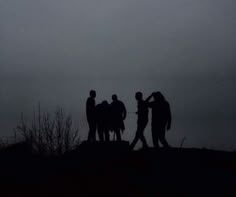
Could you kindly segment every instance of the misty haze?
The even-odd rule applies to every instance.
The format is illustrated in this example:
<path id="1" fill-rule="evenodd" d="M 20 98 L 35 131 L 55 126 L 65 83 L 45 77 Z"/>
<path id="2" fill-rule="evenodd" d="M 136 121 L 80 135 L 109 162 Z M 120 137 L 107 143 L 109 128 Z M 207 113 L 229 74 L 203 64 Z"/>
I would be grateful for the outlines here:
<path id="1" fill-rule="evenodd" d="M 167 132 L 167 140 L 173 146 L 179 147 L 181 140 L 185 137 L 184 147 L 202 147 L 227 150 L 236 150 L 236 127 L 235 123 L 236 115 L 236 94 L 234 89 L 236 77 L 236 58 L 234 53 L 236 46 L 236 17 L 234 0 L 206 0 L 202 1 L 192 0 L 145 0 L 103 0 L 99 1 L 93 0 L 46 0 L 41 1 L 23 0 L 14 0 L 10 1 L 0 1 L 0 137 L 7 138 L 13 136 L 13 130 L 20 119 L 21 111 L 30 120 L 33 110 L 37 108 L 37 103 L 41 102 L 42 110 L 51 112 L 60 104 L 66 112 L 71 113 L 75 124 L 79 126 L 81 139 L 87 139 L 88 129 L 85 110 L 85 103 L 91 89 L 97 90 L 96 104 L 106 99 L 111 103 L 111 95 L 116 93 L 126 106 L 128 113 L 125 121 L 126 129 L 123 138 L 130 141 L 134 138 L 137 118 L 135 113 L 137 109 L 135 97 L 135 92 L 142 91 L 145 99 L 154 91 L 161 91 L 170 103 L 173 119 L 172 129 Z M 150 123 L 145 132 L 148 144 L 152 146 Z"/>

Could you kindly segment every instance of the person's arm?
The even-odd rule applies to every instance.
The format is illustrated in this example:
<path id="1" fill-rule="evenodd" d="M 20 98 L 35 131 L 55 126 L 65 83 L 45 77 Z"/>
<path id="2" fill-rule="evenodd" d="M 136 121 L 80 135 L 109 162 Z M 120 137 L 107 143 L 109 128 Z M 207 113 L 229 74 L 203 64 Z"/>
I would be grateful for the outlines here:
<path id="1" fill-rule="evenodd" d="M 171 126 L 172 118 L 170 107 L 169 103 L 167 103 L 167 130 L 170 130 Z"/>
<path id="2" fill-rule="evenodd" d="M 95 100 L 92 100 L 91 103 L 91 109 L 92 107 L 95 111 L 96 105 Z"/>
<path id="3" fill-rule="evenodd" d="M 127 111 L 125 105 L 123 103 L 123 120 L 125 120 L 127 115 Z"/>
<path id="4" fill-rule="evenodd" d="M 149 97 L 147 97 L 145 101 L 148 102 L 150 101 L 153 96 L 153 92 Z"/>

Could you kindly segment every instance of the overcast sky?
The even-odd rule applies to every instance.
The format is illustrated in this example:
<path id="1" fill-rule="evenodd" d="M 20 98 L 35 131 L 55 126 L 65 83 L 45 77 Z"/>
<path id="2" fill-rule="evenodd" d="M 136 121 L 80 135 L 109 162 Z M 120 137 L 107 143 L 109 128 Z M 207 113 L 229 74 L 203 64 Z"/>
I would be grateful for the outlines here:
<path id="1" fill-rule="evenodd" d="M 85 102 L 90 89 L 98 90 L 97 104 L 106 98 L 110 102 L 112 93 L 117 93 L 119 98 L 125 103 L 129 112 L 136 111 L 135 91 L 144 91 L 145 97 L 154 91 L 161 90 L 171 104 L 173 116 L 173 128 L 167 135 L 167 139 L 175 146 L 179 146 L 182 138 L 186 137 L 185 146 L 204 147 L 223 149 L 236 149 L 236 94 L 235 90 L 236 74 L 236 58 L 234 54 L 236 46 L 236 0 L 98 0 L 0 0 L 0 136 L 12 136 L 12 130 L 16 125 L 22 111 L 30 118 L 32 111 L 39 100 L 45 110 L 52 110 L 58 104 L 63 106 L 67 112 L 72 114 L 76 123 L 80 128 L 82 139 L 87 136 L 87 126 L 85 118 Z M 130 113 L 126 119 L 127 130 L 123 137 L 127 140 L 132 140 L 135 133 L 135 126 L 136 116 Z M 149 144 L 152 145 L 149 126 L 145 131 Z"/>

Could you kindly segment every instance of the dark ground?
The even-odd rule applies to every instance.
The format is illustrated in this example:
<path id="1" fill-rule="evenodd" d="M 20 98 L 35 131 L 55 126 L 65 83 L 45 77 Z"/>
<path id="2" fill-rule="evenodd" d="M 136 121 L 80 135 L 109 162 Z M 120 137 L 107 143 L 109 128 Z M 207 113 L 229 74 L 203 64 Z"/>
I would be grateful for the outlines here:
<path id="1" fill-rule="evenodd" d="M 0 151 L 0 196 L 22 196 L 26 197 L 31 196 L 102 196 L 236 196 L 236 153 L 201 149 L 182 149 L 156 150 L 152 149 L 136 151 L 129 151 L 127 143 L 121 144 L 99 144 L 89 145 L 85 143 L 78 147 L 75 151 L 68 153 L 61 157 L 44 157 L 30 154 L 26 151 L 10 149 Z"/>

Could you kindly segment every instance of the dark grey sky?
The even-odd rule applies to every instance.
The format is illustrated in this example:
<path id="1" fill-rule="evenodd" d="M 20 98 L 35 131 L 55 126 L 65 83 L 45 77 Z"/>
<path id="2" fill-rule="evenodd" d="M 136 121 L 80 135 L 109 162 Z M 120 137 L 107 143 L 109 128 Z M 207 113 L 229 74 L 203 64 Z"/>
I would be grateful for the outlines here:
<path id="1" fill-rule="evenodd" d="M 174 118 L 173 129 L 167 136 L 171 144 L 179 145 L 182 138 L 186 136 L 186 146 L 191 146 L 227 149 L 236 149 L 236 128 L 235 124 L 236 114 L 236 94 L 234 90 L 236 75 L 236 58 L 233 53 L 236 47 L 236 16 L 235 12 L 236 4 L 235 0 L 99 0 L 43 0 L 39 1 L 25 0 L 1 0 L 0 5 L 0 136 L 7 136 L 12 135 L 12 129 L 16 124 L 22 110 L 29 116 L 39 100 L 46 109 L 51 110 L 58 104 L 63 105 L 67 111 L 71 112 L 81 129 L 82 139 L 86 136 L 87 129 L 84 104 L 89 90 L 93 87 L 98 93 L 97 103 L 104 99 L 111 100 L 110 96 L 115 92 L 126 104 L 128 111 L 132 112 L 136 110 L 134 95 L 137 90 L 142 90 L 147 97 L 152 91 L 161 90 L 171 103 Z M 126 120 L 127 132 L 124 137 L 130 141 L 134 136 L 136 116 L 131 113 Z M 145 131 L 151 145 L 150 127 Z"/>

